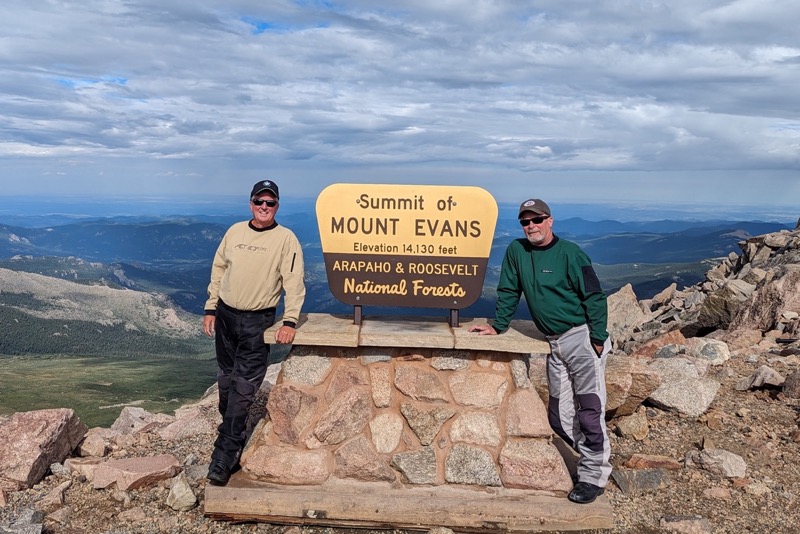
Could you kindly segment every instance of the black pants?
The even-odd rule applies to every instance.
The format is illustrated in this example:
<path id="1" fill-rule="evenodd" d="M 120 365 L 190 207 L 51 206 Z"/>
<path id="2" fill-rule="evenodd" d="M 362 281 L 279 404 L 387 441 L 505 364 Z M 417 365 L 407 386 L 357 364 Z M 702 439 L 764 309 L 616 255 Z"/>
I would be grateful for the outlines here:
<path id="1" fill-rule="evenodd" d="M 223 418 L 218 433 L 212 458 L 224 460 L 232 468 L 244 446 L 247 420 L 249 410 L 266 374 L 270 346 L 264 342 L 264 331 L 275 322 L 275 308 L 258 311 L 242 311 L 229 307 L 220 300 L 216 311 L 215 332 L 215 347 L 218 366 L 219 410 Z"/>

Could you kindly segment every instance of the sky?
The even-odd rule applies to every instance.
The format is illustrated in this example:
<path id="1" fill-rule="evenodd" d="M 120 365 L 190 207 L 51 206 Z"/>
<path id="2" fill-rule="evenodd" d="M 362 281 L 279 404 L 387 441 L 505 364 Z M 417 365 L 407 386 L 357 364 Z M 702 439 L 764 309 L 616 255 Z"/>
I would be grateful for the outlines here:
<path id="1" fill-rule="evenodd" d="M 538 196 L 550 202 L 703 204 L 782 207 L 791 211 L 800 205 L 800 6 L 796 0 L 543 0 L 539 1 L 441 0 L 295 0 L 3 0 L 0 10 L 0 184 L 3 195 L 117 196 L 167 198 L 247 196 L 254 181 L 268 177 L 279 184 L 282 196 L 313 198 L 332 182 L 481 186 L 502 203 Z"/>

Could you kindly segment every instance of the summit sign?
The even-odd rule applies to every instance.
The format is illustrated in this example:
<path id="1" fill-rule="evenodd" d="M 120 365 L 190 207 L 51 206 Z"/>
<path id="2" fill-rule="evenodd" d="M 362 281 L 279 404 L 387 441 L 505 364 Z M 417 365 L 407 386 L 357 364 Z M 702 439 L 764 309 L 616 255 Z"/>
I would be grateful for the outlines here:
<path id="1" fill-rule="evenodd" d="M 343 303 L 356 306 L 365 305 L 461 309 L 474 303 L 481 294 L 498 214 L 497 204 L 489 192 L 476 187 L 358 184 L 334 184 L 322 191 L 317 200 L 316 211 L 329 286 L 334 296 Z"/>

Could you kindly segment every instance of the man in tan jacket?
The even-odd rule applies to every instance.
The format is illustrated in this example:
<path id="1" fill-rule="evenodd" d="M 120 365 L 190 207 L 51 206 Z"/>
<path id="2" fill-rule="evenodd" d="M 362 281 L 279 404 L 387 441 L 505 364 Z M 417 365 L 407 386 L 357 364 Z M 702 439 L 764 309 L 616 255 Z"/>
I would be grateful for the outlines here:
<path id="1" fill-rule="evenodd" d="M 268 362 L 269 346 L 264 339 L 264 331 L 274 323 L 281 292 L 285 292 L 283 324 L 275 333 L 276 343 L 292 343 L 305 295 L 303 256 L 299 241 L 291 230 L 278 224 L 275 219 L 279 206 L 279 188 L 272 180 L 262 180 L 253 185 L 250 197 L 251 220 L 237 223 L 228 229 L 217 250 L 213 261 L 203 324 L 205 335 L 214 336 L 218 366 L 219 410 L 223 419 L 218 432 L 208 474 L 209 483 L 225 486 L 236 466 L 244 445 L 248 411 L 265 376 Z"/>

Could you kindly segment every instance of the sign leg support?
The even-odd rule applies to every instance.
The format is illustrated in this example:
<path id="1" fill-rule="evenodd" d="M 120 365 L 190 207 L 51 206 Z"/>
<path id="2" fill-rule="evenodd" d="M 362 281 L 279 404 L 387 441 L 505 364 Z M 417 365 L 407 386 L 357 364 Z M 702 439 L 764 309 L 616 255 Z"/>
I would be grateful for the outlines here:
<path id="1" fill-rule="evenodd" d="M 459 313 L 458 309 L 450 309 L 449 317 L 448 321 L 450 326 L 453 327 L 458 327 L 459 325 Z"/>

